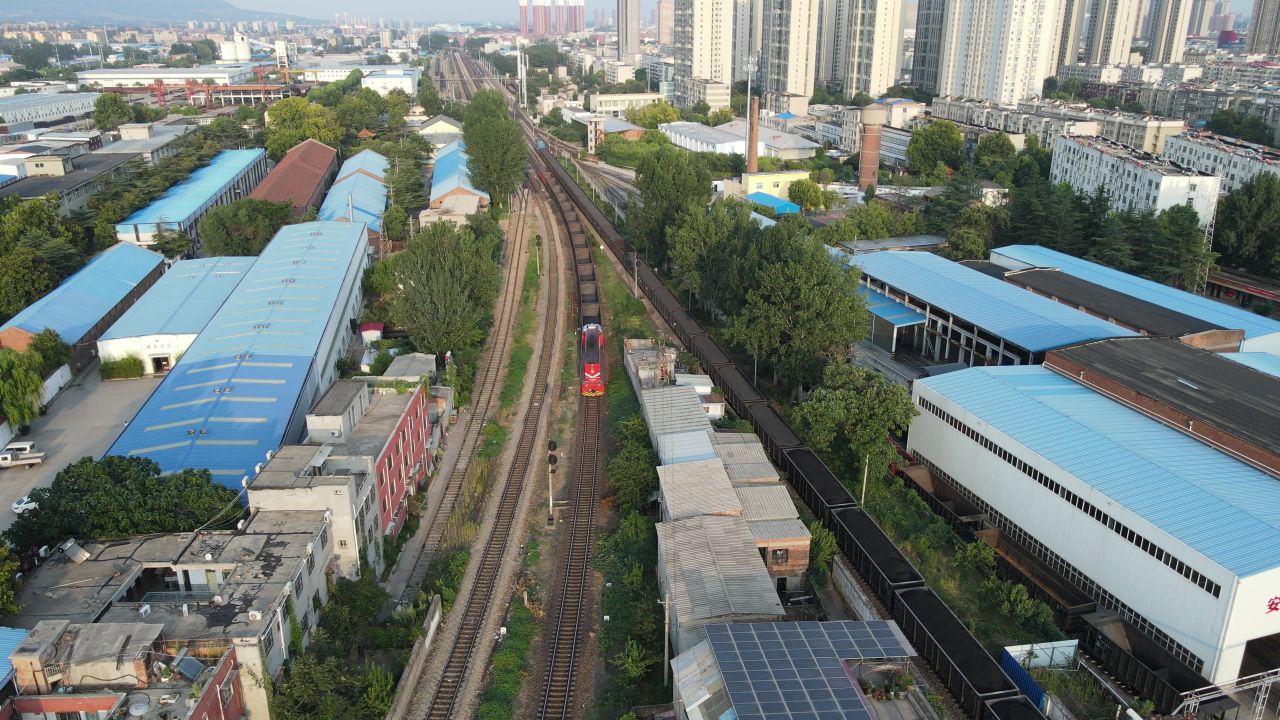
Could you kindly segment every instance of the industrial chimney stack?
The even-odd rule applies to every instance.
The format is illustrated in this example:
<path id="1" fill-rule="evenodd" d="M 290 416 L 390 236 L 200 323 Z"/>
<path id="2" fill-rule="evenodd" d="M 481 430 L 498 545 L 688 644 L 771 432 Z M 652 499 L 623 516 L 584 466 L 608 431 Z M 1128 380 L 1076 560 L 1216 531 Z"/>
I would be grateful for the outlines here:
<path id="1" fill-rule="evenodd" d="M 758 171 L 759 98 L 752 96 L 749 100 L 748 134 L 747 143 L 746 169 L 748 173 L 754 173 Z"/>
<path id="2" fill-rule="evenodd" d="M 888 114 L 883 105 L 871 104 L 860 109 L 861 135 L 861 144 L 859 168 L 859 188 L 864 191 L 877 182 L 880 158 L 882 128 L 888 118 Z"/>

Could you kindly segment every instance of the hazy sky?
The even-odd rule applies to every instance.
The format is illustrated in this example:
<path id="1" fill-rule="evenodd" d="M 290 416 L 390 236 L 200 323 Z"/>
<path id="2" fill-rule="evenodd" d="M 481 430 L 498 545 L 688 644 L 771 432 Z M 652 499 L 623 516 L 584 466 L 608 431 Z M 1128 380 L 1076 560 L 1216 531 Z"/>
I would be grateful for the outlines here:
<path id="1" fill-rule="evenodd" d="M 260 10 L 281 12 L 322 19 L 332 18 L 334 12 L 344 11 L 364 16 L 381 17 L 397 17 L 444 22 L 477 21 L 514 22 L 517 17 L 518 0 L 467 0 L 463 2 L 440 0 L 336 0 L 230 0 L 234 5 Z M 587 20 L 592 23 L 596 8 L 616 8 L 616 0 L 587 0 Z M 1231 12 L 1247 15 L 1251 12 L 1253 0 L 1230 0 Z M 646 23 L 657 0 L 642 0 L 642 17 Z"/>
<path id="2" fill-rule="evenodd" d="M 349 12 L 355 15 L 377 17 L 401 17 L 442 22 L 475 21 L 515 22 L 518 17 L 518 0 L 467 0 L 460 2 L 440 0 L 297 0 L 228 0 L 234 5 L 244 8 L 272 12 L 280 12 L 321 19 L 331 19 L 334 12 Z M 593 22 L 595 8 L 616 8 L 616 0 L 586 0 L 587 22 Z M 650 8 L 656 6 L 656 0 L 642 0 L 642 10 L 646 23 Z"/>

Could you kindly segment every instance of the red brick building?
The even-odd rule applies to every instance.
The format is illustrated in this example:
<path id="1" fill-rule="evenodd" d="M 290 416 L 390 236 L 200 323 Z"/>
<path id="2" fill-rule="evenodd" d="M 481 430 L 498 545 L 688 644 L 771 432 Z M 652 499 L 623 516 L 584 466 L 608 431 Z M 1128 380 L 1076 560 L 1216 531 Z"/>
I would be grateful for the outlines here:
<path id="1" fill-rule="evenodd" d="M 302 216 L 309 207 L 319 208 L 324 198 L 326 191 L 338 168 L 337 150 L 313 139 L 307 139 L 290 150 L 253 191 L 249 197 L 255 199 L 278 203 L 291 203 L 294 216 Z"/>

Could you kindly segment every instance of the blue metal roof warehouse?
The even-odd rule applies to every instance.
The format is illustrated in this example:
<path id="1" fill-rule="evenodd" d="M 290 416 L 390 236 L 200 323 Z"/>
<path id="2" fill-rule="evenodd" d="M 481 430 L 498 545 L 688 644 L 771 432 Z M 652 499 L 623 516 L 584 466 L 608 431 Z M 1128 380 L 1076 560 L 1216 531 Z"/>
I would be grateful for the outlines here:
<path id="1" fill-rule="evenodd" d="M 1088 485 L 1236 575 L 1244 577 L 1276 568 L 1280 561 L 1280 485 L 1273 477 L 1158 421 L 1041 366 L 973 368 L 915 381 L 959 406 L 980 421 Z"/>
<path id="2" fill-rule="evenodd" d="M 475 196 L 481 199 L 482 204 L 487 204 L 491 198 L 487 192 L 475 188 L 472 183 L 468 163 L 470 159 L 464 143 L 459 139 L 449 143 L 437 151 L 433 163 L 430 197 L 430 205 L 434 208 L 439 208 L 448 194 L 461 190 L 465 194 Z"/>
<path id="3" fill-rule="evenodd" d="M 252 257 L 216 257 L 178 261 L 118 320 L 100 337 L 99 341 L 158 334 L 195 334 L 202 330 L 245 275 L 256 259 Z"/>
<path id="4" fill-rule="evenodd" d="M 881 251 L 845 257 L 846 261 L 861 268 L 865 284 L 916 311 L 939 318 L 937 325 L 927 327 L 930 333 L 948 333 L 954 325 L 946 316 L 971 324 L 979 331 L 977 340 L 989 346 L 978 350 L 1004 348 L 1010 344 L 1031 353 L 1018 364 L 1040 361 L 1037 355 L 1051 349 L 1085 341 L 1136 335 L 1131 331 L 1029 292 L 965 266 L 929 253 L 904 251 Z M 967 364 L 1001 364 L 974 360 Z M 995 341 L 981 338 L 982 333 L 995 337 Z"/>
<path id="5" fill-rule="evenodd" d="M 211 203 L 256 163 L 265 163 L 265 151 L 261 149 L 245 149 L 241 150 L 226 150 L 219 153 L 205 166 L 196 170 L 184 181 L 172 187 L 149 205 L 136 211 L 116 226 L 118 234 L 122 236 L 133 235 L 135 226 L 143 225 L 153 228 L 158 224 L 170 229 L 187 229 L 193 219 L 208 209 Z"/>
<path id="6" fill-rule="evenodd" d="M 300 431 L 302 415 L 319 391 L 321 375 L 331 371 L 329 357 L 316 357 L 345 330 L 348 317 L 358 303 L 360 278 L 368 258 L 364 224 L 357 223 L 315 222 L 282 227 L 236 288 L 111 447 L 107 454 L 152 457 L 166 473 L 188 468 L 208 468 L 222 484 L 237 488 L 242 476 L 255 476 L 255 466 Z"/>
<path id="7" fill-rule="evenodd" d="M 1010 269 L 1037 268 L 1055 268 L 1064 273 L 1133 297 L 1230 329 L 1243 330 L 1245 338 L 1241 350 L 1280 353 L 1280 321 L 1259 315 L 1244 309 L 1199 296 L 1044 247 L 1032 245 L 1012 245 L 991 250 L 991 261 Z"/>
<path id="8" fill-rule="evenodd" d="M 764 192 L 755 192 L 744 196 L 747 201 L 769 208 L 779 215 L 786 214 L 798 214 L 801 210 L 799 205 Z"/>
<path id="9" fill-rule="evenodd" d="M 19 328 L 36 335 L 46 327 L 53 329 L 69 345 L 80 341 L 94 325 L 163 262 L 163 257 L 157 253 L 124 243 L 118 243 L 89 261 L 84 268 L 66 279 L 56 288 L 24 309 L 0 327 L 0 332 L 13 328 Z"/>
<path id="10" fill-rule="evenodd" d="M 96 356 L 97 347 L 94 341 L 164 274 L 163 257 L 156 253 L 125 243 L 119 243 L 90 260 L 84 268 L 66 279 L 55 289 L 18 313 L 0 328 L 0 346 L 25 352 L 32 338 L 47 327 L 55 331 L 71 348 L 71 370 L 78 372 L 92 362 Z"/>
<path id="11" fill-rule="evenodd" d="M 335 180 L 318 211 L 319 220 L 365 223 L 372 232 L 381 233 L 383 215 L 387 206 L 388 190 L 384 179 L 389 165 L 389 159 L 371 150 L 363 150 L 345 161 L 339 170 Z"/>

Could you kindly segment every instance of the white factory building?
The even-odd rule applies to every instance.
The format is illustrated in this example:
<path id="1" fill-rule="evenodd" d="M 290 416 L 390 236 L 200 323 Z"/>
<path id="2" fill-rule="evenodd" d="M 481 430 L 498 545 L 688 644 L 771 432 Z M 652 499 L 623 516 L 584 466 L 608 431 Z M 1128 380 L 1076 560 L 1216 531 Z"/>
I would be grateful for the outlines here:
<path id="1" fill-rule="evenodd" d="M 0 98 L 0 128 L 5 128 L 7 132 L 14 133 L 32 129 L 38 125 L 44 125 L 85 116 L 92 113 L 99 92 L 83 92 L 81 93 L 29 93 Z"/>
<path id="2" fill-rule="evenodd" d="M 1212 174 L 1182 166 L 1103 138 L 1058 136 L 1054 141 L 1051 174 L 1054 183 L 1065 182 L 1081 193 L 1090 194 L 1104 188 L 1110 196 L 1113 207 L 1118 209 L 1149 210 L 1159 212 L 1178 205 L 1189 205 L 1195 209 L 1202 226 L 1213 220 L 1219 195 L 1220 179 Z"/>
<path id="3" fill-rule="evenodd" d="M 372 89 L 380 95 L 385 97 L 391 90 L 401 90 L 412 98 L 416 97 L 421 73 L 419 69 L 408 66 L 395 66 L 393 67 L 379 67 L 366 74 L 361 82 L 362 87 Z"/>
<path id="4" fill-rule="evenodd" d="M 234 85 L 255 82 L 254 68 L 256 63 L 204 65 L 189 68 L 173 67 L 139 67 L 94 69 L 77 72 L 77 81 L 82 85 L 98 87 L 134 87 L 153 86 L 158 80 L 166 85 L 183 85 L 188 81 L 203 83 L 208 80 L 215 85 Z"/>
<path id="5" fill-rule="evenodd" d="M 680 121 L 660 124 L 658 128 L 675 146 L 693 152 L 706 152 L 724 154 L 745 154 L 747 145 L 745 136 L 731 133 L 699 123 Z M 761 155 L 764 155 L 764 142 L 757 144 Z"/>
<path id="6" fill-rule="evenodd" d="M 1170 138 L 1166 141 L 1164 156 L 1169 161 L 1218 176 L 1221 180 L 1221 191 L 1226 192 L 1234 191 L 1246 182 L 1264 173 L 1280 174 L 1280 151 L 1261 145 L 1207 132 L 1192 132 Z"/>
<path id="7" fill-rule="evenodd" d="M 973 504 L 1004 534 L 1106 609 L 1115 613 L 1191 668 L 1217 684 L 1277 666 L 1280 621 L 1280 480 L 1233 456 L 1088 387 L 1086 380 L 1041 365 L 972 368 L 916 381 L 911 392 L 918 412 L 909 429 L 908 448 L 935 479 Z M 1198 358 L 1212 354 L 1188 349 Z"/>

